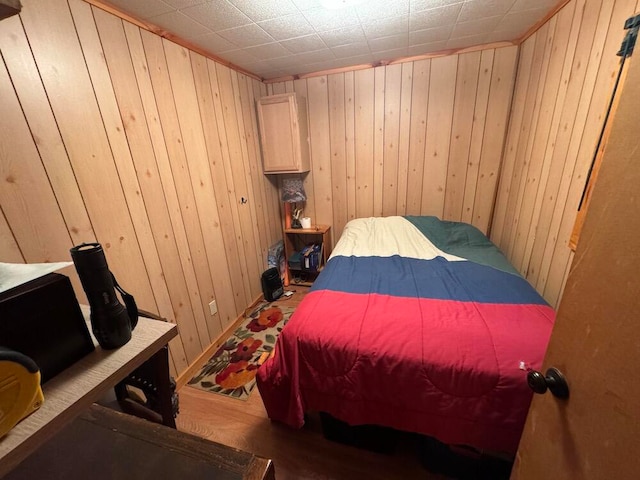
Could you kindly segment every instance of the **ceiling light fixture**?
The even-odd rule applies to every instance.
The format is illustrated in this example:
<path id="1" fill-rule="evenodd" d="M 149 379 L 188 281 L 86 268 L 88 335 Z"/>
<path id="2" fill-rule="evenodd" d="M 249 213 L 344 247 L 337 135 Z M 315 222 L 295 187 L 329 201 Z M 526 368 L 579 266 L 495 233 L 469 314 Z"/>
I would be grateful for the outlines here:
<path id="1" fill-rule="evenodd" d="M 365 2 L 365 0 L 320 0 L 320 4 L 327 9 L 334 9 L 332 10 L 355 6 Z"/>

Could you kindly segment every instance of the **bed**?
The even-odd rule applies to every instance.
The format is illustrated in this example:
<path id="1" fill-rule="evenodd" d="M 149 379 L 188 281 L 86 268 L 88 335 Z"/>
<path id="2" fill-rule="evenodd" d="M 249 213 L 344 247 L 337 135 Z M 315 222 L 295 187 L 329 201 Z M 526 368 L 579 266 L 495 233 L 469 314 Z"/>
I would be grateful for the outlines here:
<path id="1" fill-rule="evenodd" d="M 498 249 L 478 229 L 465 223 L 441 221 L 434 217 L 387 217 L 351 220 L 347 225 L 323 271 L 280 335 L 275 354 L 258 371 L 257 384 L 270 418 L 299 429 L 304 423 L 304 412 L 323 411 L 351 425 L 374 424 L 427 435 L 449 445 L 466 445 L 480 450 L 515 454 L 532 396 L 526 381 L 527 368 L 540 369 L 556 313 L 518 273 Z"/>

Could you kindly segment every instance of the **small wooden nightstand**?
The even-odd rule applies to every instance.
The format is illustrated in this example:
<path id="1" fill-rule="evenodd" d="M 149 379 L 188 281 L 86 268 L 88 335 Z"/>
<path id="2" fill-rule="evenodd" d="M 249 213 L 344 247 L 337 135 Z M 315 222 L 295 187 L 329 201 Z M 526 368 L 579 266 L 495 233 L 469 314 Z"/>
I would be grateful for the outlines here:
<path id="1" fill-rule="evenodd" d="M 307 286 L 311 286 L 313 282 L 326 263 L 328 259 L 332 249 L 330 232 L 331 226 L 325 225 L 315 225 L 308 229 L 302 229 L 284 228 L 285 268 L 285 287 L 291 284 Z M 317 271 L 304 270 L 301 265 L 301 269 L 294 269 L 289 267 L 289 260 L 293 254 L 308 244 L 321 242 L 321 251 L 320 260 Z M 293 273 L 298 273 L 300 277 L 294 277 Z M 294 281 L 294 278 L 300 278 L 300 281 Z"/>

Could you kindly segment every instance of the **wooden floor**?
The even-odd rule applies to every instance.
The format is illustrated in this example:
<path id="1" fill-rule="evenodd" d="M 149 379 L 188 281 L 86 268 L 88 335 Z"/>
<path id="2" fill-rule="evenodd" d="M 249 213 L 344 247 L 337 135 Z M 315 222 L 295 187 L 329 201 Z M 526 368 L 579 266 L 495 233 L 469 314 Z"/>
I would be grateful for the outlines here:
<path id="1" fill-rule="evenodd" d="M 177 419 L 178 429 L 273 460 L 278 480 L 301 479 L 351 479 L 443 479 L 447 478 L 427 471 L 421 464 L 417 453 L 410 439 L 400 445 L 395 454 L 379 454 L 329 441 L 322 436 L 318 416 L 311 416 L 303 429 L 295 430 L 269 420 L 258 390 L 254 389 L 247 402 L 185 386 L 179 391 L 180 401 L 180 413 Z M 308 289 L 296 285 L 297 292 L 286 302 L 296 306 Z"/>

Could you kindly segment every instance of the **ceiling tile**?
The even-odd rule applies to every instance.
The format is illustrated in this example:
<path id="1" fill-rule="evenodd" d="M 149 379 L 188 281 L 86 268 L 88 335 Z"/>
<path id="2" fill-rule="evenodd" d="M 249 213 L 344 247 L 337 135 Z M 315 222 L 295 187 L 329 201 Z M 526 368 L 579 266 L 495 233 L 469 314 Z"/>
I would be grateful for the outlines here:
<path id="1" fill-rule="evenodd" d="M 459 22 L 465 22 L 480 19 L 485 17 L 502 16 L 506 13 L 513 4 L 513 0 L 468 0 L 463 5 L 457 20 Z"/>
<path id="2" fill-rule="evenodd" d="M 326 49 L 319 50 L 302 54 L 297 54 L 293 56 L 301 63 L 312 63 L 323 62 L 331 60 L 335 60 L 335 56 L 330 49 L 326 48 Z M 302 62 L 301 59 L 305 59 Z"/>
<path id="3" fill-rule="evenodd" d="M 206 50 L 208 50 L 214 53 L 222 53 L 229 50 L 233 50 L 238 48 L 238 47 L 215 33 L 211 33 L 199 36 L 191 39 L 191 43 L 192 43 Z"/>
<path id="4" fill-rule="evenodd" d="M 224 56 L 226 60 L 230 61 L 230 62 L 235 64 L 248 63 L 252 63 L 259 59 L 249 53 L 243 49 L 239 49 L 237 50 L 227 51 Z"/>
<path id="5" fill-rule="evenodd" d="M 317 34 L 314 34 L 279 42 L 288 50 L 292 53 L 301 53 L 325 49 L 327 46 Z"/>
<path id="6" fill-rule="evenodd" d="M 372 39 L 368 41 L 372 53 L 388 50 L 403 48 L 408 48 L 408 34 L 402 34 L 400 35 L 395 35 L 391 36 Z"/>
<path id="7" fill-rule="evenodd" d="M 283 16 L 269 20 L 259 22 L 258 25 L 271 35 L 274 39 L 279 40 L 304 36 L 315 32 L 314 28 L 310 25 L 304 16 L 300 13 L 297 13 L 289 15 Z"/>
<path id="8" fill-rule="evenodd" d="M 362 28 L 359 24 L 354 26 L 340 28 L 318 33 L 327 46 L 331 47 L 364 41 L 366 41 L 366 38 Z"/>
<path id="9" fill-rule="evenodd" d="M 214 0 L 206 3 L 182 9 L 181 12 L 195 20 L 201 23 L 210 25 L 211 30 L 216 31 L 242 26 L 252 23 L 251 19 L 226 0 Z"/>
<path id="10" fill-rule="evenodd" d="M 113 0 L 109 2 L 123 11 L 142 18 L 147 18 L 174 11 L 175 9 L 166 3 L 160 0 Z"/>
<path id="11" fill-rule="evenodd" d="M 409 41 L 410 45 L 431 43 L 441 41 L 447 41 L 453 28 L 453 25 L 445 25 L 438 27 L 421 30 L 413 31 L 409 33 Z"/>
<path id="12" fill-rule="evenodd" d="M 510 12 L 517 12 L 535 9 L 545 9 L 547 13 L 558 4 L 558 0 L 538 0 L 534 1 L 528 0 L 516 0 L 514 4 L 510 10 Z"/>
<path id="13" fill-rule="evenodd" d="M 217 32 L 220 36 L 242 48 L 274 42 L 274 39 L 265 32 L 265 31 L 255 24 L 251 24 L 243 26 Z"/>
<path id="14" fill-rule="evenodd" d="M 356 43 L 350 44 L 330 48 L 338 59 L 339 58 L 351 57 L 370 54 L 369 45 L 365 42 L 360 42 Z"/>
<path id="15" fill-rule="evenodd" d="M 450 25 L 455 23 L 462 6 L 462 4 L 454 4 L 437 8 L 415 12 L 412 11 L 410 15 L 410 30 L 420 30 L 445 25 Z"/>
<path id="16" fill-rule="evenodd" d="M 314 27 L 316 31 L 321 32 L 344 27 L 359 25 L 359 20 L 353 7 L 336 10 L 328 10 L 323 8 L 319 8 L 308 10 L 303 12 L 309 23 Z"/>
<path id="17" fill-rule="evenodd" d="M 409 14 L 409 0 L 395 0 L 391 1 L 387 0 L 368 0 L 368 1 L 355 7 L 358 16 L 363 25 L 370 21 L 383 20 L 390 17 L 394 17 Z"/>
<path id="18" fill-rule="evenodd" d="M 410 10 L 411 12 L 424 10 L 456 4 L 462 3 L 466 0 L 410 0 Z"/>
<path id="19" fill-rule="evenodd" d="M 388 18 L 383 20 L 376 20 L 367 22 L 363 22 L 362 27 L 367 37 L 372 38 L 382 36 L 387 36 L 404 33 L 408 32 L 409 19 L 409 15 L 403 15 L 401 16 Z"/>
<path id="20" fill-rule="evenodd" d="M 300 11 L 303 11 L 321 7 L 322 6 L 320 0 L 292 0 L 292 1 Z"/>
<path id="21" fill-rule="evenodd" d="M 336 67 L 338 68 L 348 66 L 360 65 L 369 63 L 373 62 L 373 58 L 372 54 L 368 53 L 369 54 L 363 54 L 345 58 L 338 59 L 336 62 Z"/>
<path id="22" fill-rule="evenodd" d="M 502 17 L 500 16 L 495 16 L 467 22 L 457 23 L 454 27 L 451 34 L 451 38 L 456 38 L 472 36 L 473 35 L 486 34 L 493 31 L 500 21 Z"/>
<path id="23" fill-rule="evenodd" d="M 447 40 L 441 40 L 443 41 L 432 42 L 425 44 L 413 45 L 408 48 L 408 55 L 413 56 L 422 55 L 434 52 L 437 52 L 446 49 Z"/>
<path id="24" fill-rule="evenodd" d="M 273 58 L 289 56 L 290 52 L 284 47 L 279 43 L 271 43 L 253 47 L 245 48 L 245 51 L 260 59 L 271 59 Z"/>
<path id="25" fill-rule="evenodd" d="M 447 43 L 447 48 L 464 48 L 479 45 L 486 43 L 487 34 L 483 33 L 484 34 L 473 35 L 465 37 L 451 38 Z"/>
<path id="26" fill-rule="evenodd" d="M 208 0 L 162 0 L 166 3 L 170 5 L 176 9 L 180 9 L 200 4 L 207 3 Z M 136 1 L 147 2 L 147 0 L 138 0 Z"/>
<path id="27" fill-rule="evenodd" d="M 390 61 L 398 59 L 407 56 L 407 49 L 405 46 L 404 48 L 400 48 L 377 52 L 373 52 L 373 61 Z"/>
<path id="28" fill-rule="evenodd" d="M 188 40 L 207 33 L 211 33 L 211 31 L 203 25 L 184 15 L 178 11 L 171 12 L 156 16 L 152 18 L 153 23 L 180 37 Z"/>
<path id="29" fill-rule="evenodd" d="M 262 21 L 293 13 L 297 13 L 298 11 L 297 7 L 289 0 L 278 0 L 277 2 L 273 2 L 250 0 L 228 0 L 233 4 L 241 11 L 250 18 L 256 22 Z"/>

